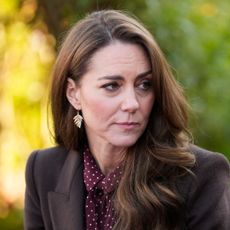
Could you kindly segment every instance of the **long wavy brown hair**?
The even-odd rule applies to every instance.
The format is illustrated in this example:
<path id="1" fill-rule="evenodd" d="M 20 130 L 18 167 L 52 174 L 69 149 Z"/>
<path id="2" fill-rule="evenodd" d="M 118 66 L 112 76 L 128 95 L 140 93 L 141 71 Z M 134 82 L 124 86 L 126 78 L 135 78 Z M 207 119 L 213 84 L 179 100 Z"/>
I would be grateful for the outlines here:
<path id="1" fill-rule="evenodd" d="M 124 161 L 124 171 L 119 185 L 114 195 L 114 205 L 116 210 L 117 222 L 113 229 L 126 230 L 136 229 L 140 230 L 157 229 L 180 229 L 184 221 L 184 204 L 183 197 L 177 190 L 177 182 L 181 176 L 189 172 L 189 168 L 194 165 L 195 158 L 189 151 L 189 134 L 187 130 L 188 120 L 187 112 L 188 108 L 182 89 L 175 80 L 162 52 L 153 37 L 137 19 L 123 12 L 111 10 L 105 10 L 92 13 L 74 25 L 67 35 L 62 45 L 54 67 L 51 92 L 51 105 L 54 124 L 54 132 L 56 143 L 70 149 L 75 149 L 81 154 L 84 147 L 87 143 L 87 139 L 84 128 L 78 129 L 73 125 L 73 118 L 76 114 L 75 109 L 71 106 L 66 97 L 67 78 L 73 78 L 77 85 L 87 71 L 92 57 L 96 51 L 116 40 L 141 46 L 149 59 L 152 68 L 153 86 L 155 101 L 146 129 L 135 145 L 129 148 Z"/>

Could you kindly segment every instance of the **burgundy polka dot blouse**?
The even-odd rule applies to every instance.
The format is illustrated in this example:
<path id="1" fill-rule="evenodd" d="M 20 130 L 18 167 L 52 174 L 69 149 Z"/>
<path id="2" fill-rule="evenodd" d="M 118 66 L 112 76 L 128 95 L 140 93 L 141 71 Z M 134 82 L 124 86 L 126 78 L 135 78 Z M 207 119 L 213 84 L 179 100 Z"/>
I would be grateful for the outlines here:
<path id="1" fill-rule="evenodd" d="M 87 193 L 86 201 L 85 205 L 86 225 L 87 230 L 107 230 L 112 229 L 116 221 L 115 214 L 115 210 L 114 210 L 112 197 L 116 187 L 119 183 L 122 172 L 120 165 L 111 173 L 109 175 L 105 176 L 97 165 L 92 155 L 88 149 L 84 153 L 84 182 L 86 187 Z"/>

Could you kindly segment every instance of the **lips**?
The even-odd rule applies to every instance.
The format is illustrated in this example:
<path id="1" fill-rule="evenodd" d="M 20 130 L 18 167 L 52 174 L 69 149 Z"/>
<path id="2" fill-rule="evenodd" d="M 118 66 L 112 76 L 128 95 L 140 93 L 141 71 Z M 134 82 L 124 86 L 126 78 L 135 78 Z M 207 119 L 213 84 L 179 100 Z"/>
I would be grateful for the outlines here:
<path id="1" fill-rule="evenodd" d="M 123 125 L 138 125 L 138 122 L 119 122 L 116 124 Z"/>
<path id="2" fill-rule="evenodd" d="M 115 124 L 124 129 L 132 129 L 137 127 L 138 125 L 139 127 L 139 123 L 137 122 L 119 122 Z"/>

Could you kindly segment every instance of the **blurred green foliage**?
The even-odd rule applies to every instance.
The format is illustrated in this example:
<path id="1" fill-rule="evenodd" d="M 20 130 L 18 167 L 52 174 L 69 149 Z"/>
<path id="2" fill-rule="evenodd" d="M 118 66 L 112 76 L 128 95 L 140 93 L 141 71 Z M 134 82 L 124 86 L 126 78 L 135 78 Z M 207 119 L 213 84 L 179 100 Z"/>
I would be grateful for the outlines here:
<path id="1" fill-rule="evenodd" d="M 181 1 L 177 0 L 171 1 L 161 0 L 157 1 L 149 1 L 149 5 L 144 17 L 145 21 L 149 26 L 166 55 L 170 63 L 176 71 L 176 76 L 185 88 L 191 105 L 196 115 L 191 121 L 192 130 L 194 135 L 195 143 L 212 150 L 223 152 L 230 158 L 230 145 L 229 141 L 230 133 L 230 129 L 228 123 L 230 119 L 230 90 L 229 92 L 230 80 L 229 74 L 230 66 L 230 30 L 228 29 L 230 22 L 230 1 L 211 1 L 191 0 Z"/>
<path id="2" fill-rule="evenodd" d="M 195 143 L 203 147 L 216 151 L 223 152 L 230 160 L 230 127 L 227 123 L 230 119 L 230 79 L 229 75 L 230 65 L 230 32 L 229 28 L 230 20 L 230 0 L 188 0 L 184 1 L 174 0 L 122 0 L 112 1 L 100 0 L 95 1 L 87 0 L 67 0 L 63 1 L 53 0 L 0 0 L 0 134 L 0 229 L 22 229 L 22 215 L 24 186 L 24 171 L 25 163 L 29 153 L 34 149 L 50 146 L 52 142 L 47 127 L 47 100 L 49 77 L 56 54 L 56 50 L 66 30 L 75 22 L 87 13 L 97 9 L 109 8 L 126 10 L 139 17 L 156 38 L 174 71 L 178 80 L 184 87 L 189 101 L 193 109 L 191 116 L 191 128 L 194 135 Z"/>

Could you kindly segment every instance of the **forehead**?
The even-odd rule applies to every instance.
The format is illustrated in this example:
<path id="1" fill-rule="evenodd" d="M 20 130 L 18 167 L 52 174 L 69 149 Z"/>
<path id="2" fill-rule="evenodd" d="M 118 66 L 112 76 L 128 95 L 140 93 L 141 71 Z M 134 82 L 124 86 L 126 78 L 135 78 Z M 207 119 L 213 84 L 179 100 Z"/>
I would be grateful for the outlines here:
<path id="1" fill-rule="evenodd" d="M 95 71 L 102 72 L 106 71 L 114 73 L 114 71 L 118 73 L 119 75 L 119 71 L 125 71 L 136 72 L 134 71 L 140 72 L 145 71 L 150 69 L 150 63 L 146 54 L 144 50 L 140 45 L 115 41 L 104 47 L 100 49 L 92 56 L 89 67 L 89 71 Z"/>

